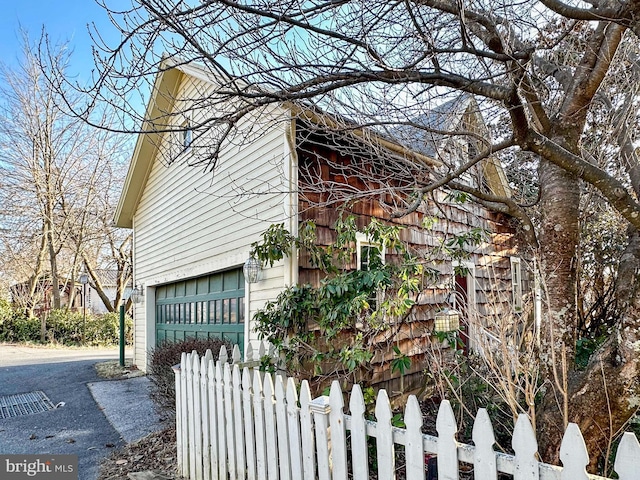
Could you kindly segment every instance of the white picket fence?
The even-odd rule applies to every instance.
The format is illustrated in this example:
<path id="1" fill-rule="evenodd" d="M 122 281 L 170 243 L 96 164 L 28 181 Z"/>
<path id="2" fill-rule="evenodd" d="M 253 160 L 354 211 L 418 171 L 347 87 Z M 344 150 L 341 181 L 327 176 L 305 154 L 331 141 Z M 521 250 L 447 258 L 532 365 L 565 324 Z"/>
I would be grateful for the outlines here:
<path id="1" fill-rule="evenodd" d="M 499 472 L 511 474 L 515 480 L 591 480 L 604 478 L 585 473 L 589 458 L 581 432 L 576 424 L 569 424 L 563 439 L 560 452 L 563 468 L 536 461 L 537 441 L 528 417 L 520 414 L 513 433 L 512 444 L 515 456 L 493 451 L 494 433 L 487 411 L 478 410 L 472 433 L 474 446 L 456 442 L 457 424 L 449 401 L 442 401 L 436 420 L 437 437 L 421 433 L 423 418 L 416 396 L 409 397 L 404 414 L 405 428 L 392 427 L 392 412 L 386 390 L 379 391 L 375 408 L 376 422 L 366 420 L 364 398 L 359 386 L 355 385 L 350 393 L 349 415 L 344 414 L 343 394 L 337 381 L 332 384 L 330 395 L 312 399 L 307 381 L 303 381 L 298 392 L 294 380 L 262 373 L 246 365 L 241 368 L 239 351 L 234 351 L 231 365 L 224 349 L 218 361 L 213 363 L 211 352 L 200 358 L 196 352 L 183 354 L 180 368 L 176 367 L 178 471 L 189 480 L 326 480 L 369 480 L 368 449 L 367 437 L 375 437 L 378 480 L 396 479 L 396 445 L 404 446 L 404 468 L 407 480 L 426 480 L 426 456 L 436 455 L 439 480 L 458 480 L 461 461 L 472 465 L 475 479 L 496 480 Z M 625 433 L 618 448 L 614 468 L 620 480 L 636 480 L 640 478 L 640 444 L 633 433 Z M 258 358 L 265 353 L 261 348 Z"/>

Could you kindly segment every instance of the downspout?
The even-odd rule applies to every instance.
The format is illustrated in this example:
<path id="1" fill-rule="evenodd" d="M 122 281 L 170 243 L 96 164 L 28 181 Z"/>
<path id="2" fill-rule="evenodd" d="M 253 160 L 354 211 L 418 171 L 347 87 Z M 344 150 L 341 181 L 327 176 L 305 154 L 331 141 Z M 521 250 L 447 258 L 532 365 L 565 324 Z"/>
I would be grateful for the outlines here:
<path id="1" fill-rule="evenodd" d="M 298 160 L 296 144 L 296 119 L 292 116 L 285 130 L 286 145 L 289 149 L 285 153 L 285 157 L 287 177 L 287 198 L 285 201 L 285 207 L 286 223 L 289 231 L 292 235 L 297 236 L 299 228 L 298 209 Z M 293 246 L 290 258 L 285 259 L 286 271 L 284 282 L 285 287 L 298 284 L 298 251 Z"/>

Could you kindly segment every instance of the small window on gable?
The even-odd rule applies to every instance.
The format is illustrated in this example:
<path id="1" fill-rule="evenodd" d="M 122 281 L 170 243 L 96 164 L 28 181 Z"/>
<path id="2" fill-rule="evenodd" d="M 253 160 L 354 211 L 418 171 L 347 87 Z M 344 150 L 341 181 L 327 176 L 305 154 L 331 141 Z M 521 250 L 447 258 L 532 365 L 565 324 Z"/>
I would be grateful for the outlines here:
<path id="1" fill-rule="evenodd" d="M 477 141 L 473 140 L 475 139 L 470 139 L 468 142 L 468 156 L 469 160 L 473 160 L 478 154 Z"/>
<path id="2" fill-rule="evenodd" d="M 357 270 L 367 271 L 381 267 L 384 263 L 385 250 L 383 246 L 370 241 L 367 236 L 361 233 L 357 233 L 356 237 L 357 243 Z"/>
<path id="3" fill-rule="evenodd" d="M 180 134 L 182 150 L 183 151 L 190 149 L 193 139 L 193 132 L 192 127 L 190 121 L 187 120 L 182 124 Z"/>
<path id="4" fill-rule="evenodd" d="M 511 267 L 512 298 L 512 302 L 513 308 L 515 312 L 521 312 L 523 308 L 522 278 L 521 263 L 521 259 L 517 257 L 510 257 Z"/>

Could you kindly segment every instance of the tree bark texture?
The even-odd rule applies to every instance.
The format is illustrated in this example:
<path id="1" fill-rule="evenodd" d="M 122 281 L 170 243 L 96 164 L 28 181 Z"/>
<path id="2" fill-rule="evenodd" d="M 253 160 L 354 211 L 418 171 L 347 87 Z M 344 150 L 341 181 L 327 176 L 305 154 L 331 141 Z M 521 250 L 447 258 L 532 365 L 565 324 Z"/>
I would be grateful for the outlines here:
<path id="1" fill-rule="evenodd" d="M 542 220 L 540 257 L 541 261 L 541 276 L 543 283 L 545 303 L 541 327 L 540 366 L 543 377 L 547 379 L 547 387 L 545 403 L 549 403 L 538 418 L 540 451 L 545 461 L 558 459 L 556 450 L 560 444 L 557 439 L 564 431 L 567 400 L 561 393 L 565 390 L 567 365 L 572 365 L 575 354 L 575 335 L 577 323 L 576 290 L 576 250 L 579 240 L 579 212 L 580 186 L 578 178 L 548 161 L 542 160 L 540 166 L 541 204 Z"/>
<path id="2" fill-rule="evenodd" d="M 638 284 L 638 275 L 640 264 L 640 233 L 631 226 L 628 233 L 629 240 L 620 264 L 616 292 L 618 305 L 621 317 L 615 332 L 608 339 L 592 356 L 586 370 L 568 372 L 567 420 L 578 424 L 583 434 L 590 457 L 589 471 L 594 473 L 600 470 L 605 459 L 609 457 L 613 441 L 625 428 L 629 419 L 636 413 L 640 404 L 640 302 Z M 559 464 L 559 447 L 565 427 L 560 408 L 561 396 L 555 388 L 547 391 L 538 415 L 540 428 L 539 432 L 540 452 L 544 461 Z"/>

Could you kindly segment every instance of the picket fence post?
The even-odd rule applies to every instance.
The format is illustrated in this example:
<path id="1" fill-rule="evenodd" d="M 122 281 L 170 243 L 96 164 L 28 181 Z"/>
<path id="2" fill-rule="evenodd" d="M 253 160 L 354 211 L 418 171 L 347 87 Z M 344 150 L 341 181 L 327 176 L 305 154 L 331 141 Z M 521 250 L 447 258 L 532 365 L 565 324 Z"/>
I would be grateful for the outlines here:
<path id="1" fill-rule="evenodd" d="M 422 427 L 423 423 L 422 413 L 417 398 L 412 394 L 408 399 L 405 414 L 405 421 L 407 432 L 407 442 L 405 446 L 407 478 L 411 480 L 424 480 L 425 474 Z M 479 476 L 476 478 L 483 478 L 485 477 Z"/>
<path id="2" fill-rule="evenodd" d="M 353 470 L 353 480 L 369 480 L 368 461 L 361 461 L 368 458 L 367 440 L 365 414 L 365 406 L 364 397 L 360 386 L 356 383 L 352 388 L 349 406 L 351 413 L 352 462 Z M 422 448 L 422 443 L 420 440 L 420 448 Z"/>
<path id="3" fill-rule="evenodd" d="M 207 350 L 205 354 L 201 359 L 200 366 L 200 396 L 201 406 L 200 413 L 202 421 L 200 422 L 202 430 L 202 451 L 203 479 L 210 480 L 211 476 L 210 441 L 210 427 L 208 419 L 209 413 L 208 404 L 209 406 L 208 389 L 208 377 L 210 373 L 208 370 L 209 362 L 213 357 L 211 351 Z"/>
<path id="4" fill-rule="evenodd" d="M 287 424 L 289 440 L 289 445 L 291 472 L 291 478 L 294 480 L 299 480 L 303 478 L 302 461 L 302 451 L 300 427 L 300 414 L 298 406 L 298 398 L 295 384 L 293 378 L 288 378 L 287 383 L 286 392 Z"/>
<path id="5" fill-rule="evenodd" d="M 492 424 L 486 409 L 480 407 L 475 419 L 472 432 L 472 439 L 475 445 L 474 466 L 474 477 L 481 478 L 484 480 L 497 480 L 497 475 L 496 456 L 493 447 L 495 443 L 495 437 Z"/>
<path id="6" fill-rule="evenodd" d="M 216 371 L 213 359 L 211 358 L 208 363 L 208 370 L 209 374 L 207 380 L 208 386 L 208 399 L 209 403 L 208 407 L 209 413 L 209 428 L 210 434 L 209 438 L 210 446 L 210 468 L 212 480 L 219 480 L 219 472 L 218 465 L 219 453 L 218 442 L 219 434 L 217 406 Z"/>
<path id="7" fill-rule="evenodd" d="M 539 463 L 536 458 L 538 447 L 537 441 L 529 417 L 525 414 L 519 414 L 514 429 L 512 440 L 512 447 L 515 453 L 515 463 L 514 480 L 539 480 Z"/>
<path id="8" fill-rule="evenodd" d="M 231 362 L 232 364 L 236 364 L 240 363 L 242 359 L 242 355 L 239 348 L 238 344 L 234 344 L 232 351 Z"/>
<path id="9" fill-rule="evenodd" d="M 254 349 L 251 342 L 248 342 L 247 346 L 246 347 L 246 353 L 245 362 L 250 362 L 254 360 Z"/>
<path id="10" fill-rule="evenodd" d="M 315 480 L 316 476 L 315 445 L 314 427 L 311 408 L 311 397 L 309 385 L 307 380 L 303 380 L 300 389 L 300 421 L 302 448 L 303 475 L 305 480 Z"/>
<path id="11" fill-rule="evenodd" d="M 242 373 L 242 402 L 244 418 L 245 440 L 246 450 L 245 454 L 247 470 L 247 476 L 248 480 L 257 480 L 256 469 L 255 437 L 254 430 L 254 418 L 252 404 L 251 375 L 249 369 L 245 367 Z"/>
<path id="12" fill-rule="evenodd" d="M 330 405 L 329 420 L 329 424 L 331 435 L 331 453 L 333 478 L 338 479 L 347 479 L 348 475 L 347 462 L 347 455 L 346 432 L 343 394 L 338 380 L 332 382 L 329 398 Z"/>
<path id="13" fill-rule="evenodd" d="M 220 349 L 218 357 L 218 361 L 222 363 L 227 363 L 229 359 L 228 357 L 228 353 L 226 348 L 223 344 Z"/>
<path id="14" fill-rule="evenodd" d="M 195 436 L 195 425 L 196 421 L 195 410 L 194 384 L 193 365 L 193 359 L 195 355 L 196 357 L 198 352 L 194 351 L 187 356 L 186 368 L 187 382 L 187 404 L 191 407 L 188 412 L 189 463 L 189 474 L 194 476 L 197 475 L 196 466 L 196 451 L 195 447 L 196 443 Z"/>
<path id="15" fill-rule="evenodd" d="M 578 426 L 574 423 L 569 423 L 562 440 L 560 450 L 560 458 L 563 464 L 563 469 L 561 475 L 562 480 L 589 480 L 586 468 L 589 462 L 589 457 L 583 437 Z"/>
<path id="16" fill-rule="evenodd" d="M 452 408 L 448 400 L 443 400 L 440 405 L 436 420 L 436 429 L 438 433 L 437 456 L 438 476 L 439 480 L 458 480 L 459 476 L 459 467 L 457 455 L 457 442 L 455 438 L 457 431 L 457 425 Z"/>
<path id="17" fill-rule="evenodd" d="M 228 472 L 229 478 L 237 480 L 236 457 L 236 445 L 234 435 L 234 430 L 235 422 L 234 418 L 236 414 L 234 411 L 234 395 L 231 377 L 230 363 L 225 363 L 223 367 L 223 381 L 225 414 L 226 430 L 225 428 L 227 447 L 226 452 L 227 456 Z"/>
<path id="18" fill-rule="evenodd" d="M 183 458 L 183 454 L 182 450 L 183 446 L 182 433 L 183 429 L 182 420 L 182 411 L 187 407 L 182 405 L 181 378 L 182 361 L 179 366 L 177 365 L 172 367 L 175 379 L 176 419 L 176 443 L 177 465 L 177 470 L 180 475 L 184 475 Z"/>
<path id="19" fill-rule="evenodd" d="M 640 444 L 634 433 L 626 432 L 620 442 L 617 453 L 614 465 L 614 469 L 618 475 L 620 480 L 630 480 L 637 479 L 639 469 L 640 449 Z"/>
<path id="20" fill-rule="evenodd" d="M 194 416 L 195 419 L 194 424 L 195 452 L 195 480 L 203 480 L 203 447 L 202 424 L 201 420 L 202 416 L 202 410 L 200 382 L 201 376 L 200 370 L 201 362 L 198 354 L 194 353 L 192 356 L 193 368 L 193 394 Z"/>
<path id="21" fill-rule="evenodd" d="M 188 360 L 187 353 L 183 352 L 181 355 L 180 396 L 180 403 L 182 406 L 182 412 L 176 412 L 176 416 L 180 416 L 181 432 L 180 436 L 182 465 L 182 477 L 189 478 L 189 452 L 188 419 L 188 413 L 190 409 L 190 406 L 187 399 L 187 389 L 188 373 L 187 368 Z"/>
<path id="22" fill-rule="evenodd" d="M 391 421 L 392 415 L 389 399 L 385 390 L 382 389 L 378 392 L 375 409 L 375 413 L 377 425 L 376 436 L 376 443 L 378 470 L 378 479 L 395 479 L 395 453 Z"/>
<path id="23" fill-rule="evenodd" d="M 277 375 L 275 378 L 275 394 L 276 422 L 279 466 L 280 480 L 291 480 L 290 450 L 288 424 L 287 417 L 287 410 L 285 386 L 281 376 Z"/>
<path id="24" fill-rule="evenodd" d="M 216 386 L 215 384 L 216 396 L 216 413 L 217 417 L 218 445 L 218 456 L 217 461 L 218 476 L 220 480 L 225 480 L 228 478 L 227 471 L 227 449 L 226 426 L 226 415 L 224 399 L 224 385 L 222 361 L 220 359 L 223 355 L 222 347 L 218 361 L 216 363 L 215 370 Z"/>
<path id="25" fill-rule="evenodd" d="M 273 378 L 270 374 L 266 373 L 263 382 L 263 402 L 264 414 L 265 436 L 265 441 L 267 448 L 271 451 L 271 456 L 267 455 L 267 478 L 270 480 L 278 480 L 278 462 L 273 460 L 278 457 L 278 441 L 277 437 L 275 413 L 274 389 Z"/>
<path id="26" fill-rule="evenodd" d="M 245 463 L 245 449 L 244 426 L 246 422 L 243 413 L 243 401 L 241 375 L 239 366 L 237 362 L 233 365 L 232 380 L 233 401 L 235 438 L 236 450 L 236 461 L 238 480 L 245 480 L 246 476 Z"/>
<path id="27" fill-rule="evenodd" d="M 257 473 L 258 480 L 265 480 L 267 477 L 267 461 L 265 439 L 265 424 L 263 402 L 263 389 L 262 380 L 260 372 L 254 372 L 253 391 L 254 418 L 255 432 L 256 457 Z"/>
<path id="28" fill-rule="evenodd" d="M 313 415 L 315 427 L 316 441 L 317 464 L 318 480 L 331 480 L 330 440 L 328 416 L 331 409 L 329 398 L 328 396 L 321 396 L 311 401 L 309 405 L 309 410 Z"/>

